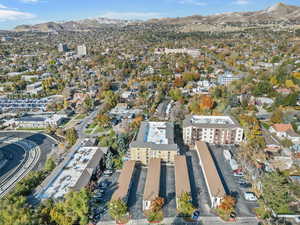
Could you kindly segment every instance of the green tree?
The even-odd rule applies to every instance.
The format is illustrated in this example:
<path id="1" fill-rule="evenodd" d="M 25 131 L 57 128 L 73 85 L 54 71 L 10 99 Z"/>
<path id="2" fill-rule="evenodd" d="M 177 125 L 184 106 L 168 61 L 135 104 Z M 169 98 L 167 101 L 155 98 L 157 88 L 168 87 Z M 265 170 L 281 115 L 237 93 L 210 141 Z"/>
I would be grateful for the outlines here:
<path id="1" fill-rule="evenodd" d="M 126 203 L 120 199 L 118 200 L 112 200 L 108 203 L 109 213 L 110 215 L 113 219 L 118 220 L 122 217 L 125 216 L 128 210 Z"/>
<path id="2" fill-rule="evenodd" d="M 169 93 L 170 97 L 175 101 L 177 101 L 182 98 L 182 93 L 180 89 L 176 88 L 177 89 L 171 89 Z"/>
<path id="3" fill-rule="evenodd" d="M 289 189 L 289 182 L 286 177 L 282 174 L 277 172 L 273 172 L 265 175 L 262 180 L 262 185 L 263 189 L 262 198 L 264 203 L 268 208 L 273 210 L 276 214 L 287 214 L 292 213 L 290 209 L 289 204 L 293 199 L 291 193 Z"/>
<path id="4" fill-rule="evenodd" d="M 56 167 L 55 160 L 54 162 L 53 157 L 52 159 L 51 157 L 47 159 L 45 165 L 45 167 L 44 168 L 46 172 L 50 172 Z"/>
<path id="5" fill-rule="evenodd" d="M 283 121 L 283 114 L 281 110 L 280 109 L 276 109 L 272 115 L 270 119 L 272 123 L 282 123 Z"/>
<path id="6" fill-rule="evenodd" d="M 65 201 L 60 201 L 55 204 L 53 208 L 50 212 L 51 219 L 60 225 L 72 225 L 76 223 L 80 224 L 81 225 L 85 225 L 88 223 L 89 203 L 90 197 L 90 193 L 85 189 L 83 189 L 78 192 L 73 191 L 68 193 L 65 197 Z"/>
<path id="7" fill-rule="evenodd" d="M 77 132 L 75 128 L 71 128 L 67 130 L 66 133 L 66 138 L 69 145 L 71 146 L 75 144 L 78 138 L 78 136 Z"/>
<path id="8" fill-rule="evenodd" d="M 178 204 L 178 209 L 180 213 L 184 216 L 188 216 L 192 214 L 194 212 L 195 208 L 192 203 L 192 199 L 190 194 L 186 192 L 185 192 L 183 193 L 182 193 L 179 199 Z"/>
<path id="9" fill-rule="evenodd" d="M 87 96 L 84 101 L 83 103 L 84 105 L 85 110 L 87 111 L 91 111 L 94 105 L 93 99 L 89 96 Z"/>

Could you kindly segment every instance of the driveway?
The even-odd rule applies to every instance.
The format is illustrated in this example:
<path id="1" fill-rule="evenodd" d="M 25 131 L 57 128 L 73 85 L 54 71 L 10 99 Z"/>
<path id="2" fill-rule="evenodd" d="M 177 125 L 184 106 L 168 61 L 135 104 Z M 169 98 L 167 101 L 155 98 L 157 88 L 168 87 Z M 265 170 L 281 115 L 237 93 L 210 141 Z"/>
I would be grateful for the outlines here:
<path id="1" fill-rule="evenodd" d="M 249 191 L 246 189 L 240 188 L 239 184 L 237 183 L 238 179 L 238 178 L 233 176 L 232 171 L 230 167 L 229 162 L 225 160 L 225 158 L 223 154 L 224 149 L 227 149 L 227 147 L 221 146 L 222 147 L 217 147 L 214 145 L 210 145 L 210 149 L 213 157 L 215 161 L 219 174 L 225 187 L 225 189 L 228 194 L 232 193 L 236 195 L 237 200 L 237 204 L 236 209 L 238 216 L 242 217 L 255 216 L 255 213 L 253 212 L 254 208 L 258 207 L 258 204 L 255 202 L 248 201 L 244 199 L 243 194 L 244 191 Z"/>

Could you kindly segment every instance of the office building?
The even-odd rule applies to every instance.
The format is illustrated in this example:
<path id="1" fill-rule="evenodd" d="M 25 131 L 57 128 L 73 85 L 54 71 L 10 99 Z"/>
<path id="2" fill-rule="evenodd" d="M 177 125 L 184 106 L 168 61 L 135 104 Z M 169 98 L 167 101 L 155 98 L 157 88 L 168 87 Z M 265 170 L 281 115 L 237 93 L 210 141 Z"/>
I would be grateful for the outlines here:
<path id="1" fill-rule="evenodd" d="M 179 149 L 177 145 L 174 141 L 174 127 L 173 123 L 165 122 L 142 122 L 140 126 L 139 132 L 136 138 L 130 145 L 130 156 L 132 160 L 136 160 L 144 165 L 148 165 L 150 159 L 155 158 L 161 158 L 163 163 L 170 164 L 174 164 L 174 157 L 179 154 Z"/>
<path id="2" fill-rule="evenodd" d="M 239 144 L 243 139 L 243 129 L 233 117 L 229 116 L 202 116 L 188 115 L 183 122 L 183 138 L 186 145 L 194 146 L 196 141 L 202 141 L 214 144 Z"/>

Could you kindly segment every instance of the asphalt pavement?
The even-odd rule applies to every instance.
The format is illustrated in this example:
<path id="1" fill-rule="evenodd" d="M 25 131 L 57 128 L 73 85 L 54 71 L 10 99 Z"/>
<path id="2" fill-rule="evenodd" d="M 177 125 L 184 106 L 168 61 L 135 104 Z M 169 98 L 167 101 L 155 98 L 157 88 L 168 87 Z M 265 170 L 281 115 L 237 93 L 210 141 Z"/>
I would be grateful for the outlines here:
<path id="1" fill-rule="evenodd" d="M 248 217 L 255 216 L 254 209 L 254 208 L 259 207 L 258 206 L 257 202 L 246 201 L 242 194 L 246 191 L 250 191 L 247 189 L 241 188 L 237 182 L 239 178 L 233 176 L 233 174 L 228 161 L 227 162 L 223 154 L 224 148 L 228 148 L 226 147 L 217 147 L 214 145 L 210 145 L 210 149 L 216 164 L 218 171 L 226 190 L 228 194 L 234 194 L 237 199 L 236 211 L 239 217 Z"/>

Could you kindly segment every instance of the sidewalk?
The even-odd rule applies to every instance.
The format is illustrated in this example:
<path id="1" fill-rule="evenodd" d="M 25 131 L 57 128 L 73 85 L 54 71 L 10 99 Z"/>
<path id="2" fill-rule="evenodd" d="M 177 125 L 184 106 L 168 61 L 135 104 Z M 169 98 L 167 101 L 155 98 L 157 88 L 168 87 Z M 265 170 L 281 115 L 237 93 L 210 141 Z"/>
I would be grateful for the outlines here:
<path id="1" fill-rule="evenodd" d="M 198 222 L 185 222 L 182 218 L 174 217 L 168 217 L 170 218 L 165 218 L 161 223 L 157 223 L 157 225 L 256 225 L 258 224 L 258 220 L 254 217 L 245 217 L 237 218 L 237 222 L 226 222 L 222 221 L 219 217 L 201 217 L 200 221 Z M 126 224 L 131 225 L 150 225 L 150 223 L 145 219 L 142 219 L 138 220 L 132 220 L 128 223 Z M 116 225 L 115 221 L 100 221 L 102 222 L 97 223 L 97 225 Z"/>

